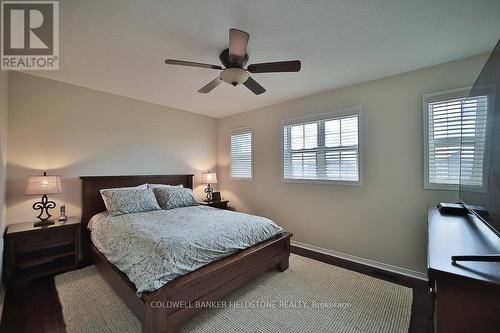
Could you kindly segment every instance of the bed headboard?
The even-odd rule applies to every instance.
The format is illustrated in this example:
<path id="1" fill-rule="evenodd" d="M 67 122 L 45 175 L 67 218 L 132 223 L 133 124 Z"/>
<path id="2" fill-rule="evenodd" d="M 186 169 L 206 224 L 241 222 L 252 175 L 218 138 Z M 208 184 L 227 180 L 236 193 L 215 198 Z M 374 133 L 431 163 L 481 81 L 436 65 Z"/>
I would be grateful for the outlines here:
<path id="1" fill-rule="evenodd" d="M 179 175 L 144 175 L 122 176 L 89 176 L 79 177 L 82 181 L 82 218 L 81 225 L 82 245 L 83 255 L 87 256 L 89 252 L 90 238 L 90 234 L 87 227 L 89 221 L 94 215 L 106 210 L 104 203 L 100 194 L 100 190 L 108 188 L 129 187 L 137 186 L 145 183 L 156 184 L 177 185 L 182 184 L 184 187 L 193 189 L 193 174 L 181 174 Z"/>

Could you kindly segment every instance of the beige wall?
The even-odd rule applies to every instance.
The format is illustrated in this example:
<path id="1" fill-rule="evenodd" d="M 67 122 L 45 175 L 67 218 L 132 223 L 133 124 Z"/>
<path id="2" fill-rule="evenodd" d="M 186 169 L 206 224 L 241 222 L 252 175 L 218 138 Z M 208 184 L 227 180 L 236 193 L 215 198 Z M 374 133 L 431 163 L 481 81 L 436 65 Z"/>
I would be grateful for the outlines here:
<path id="1" fill-rule="evenodd" d="M 6 179 L 7 148 L 7 133 L 8 99 L 8 72 L 0 70 L 0 230 L 3 236 L 3 232 L 5 225 L 6 216 L 5 201 Z M 3 252 L 4 247 L 3 242 L 3 237 L 0 238 L 0 277 L 2 272 Z"/>
<path id="2" fill-rule="evenodd" d="M 7 181 L 7 211 L 8 223 L 31 221 L 36 216 L 31 206 L 37 197 L 23 195 L 27 175 L 40 174 L 45 170 L 50 174 L 60 174 L 63 178 L 63 194 L 50 196 L 58 205 L 65 202 L 69 215 L 80 215 L 81 193 L 79 176 L 86 175 L 159 174 L 195 173 L 195 193 L 200 198 L 202 194 L 202 187 L 199 183 L 201 171 L 216 168 L 216 120 L 209 117 L 118 96 L 42 78 L 14 72 L 9 77 L 9 99 Z M 58 210 L 54 210 L 54 215 L 58 217 Z"/>
<path id="3" fill-rule="evenodd" d="M 486 54 L 349 87 L 223 118 L 218 121 L 218 154 L 220 187 L 223 195 L 236 208 L 272 218 L 294 234 L 294 240 L 315 246 L 424 273 L 426 261 L 426 210 L 428 205 L 456 198 L 456 192 L 423 190 L 422 94 L 471 85 L 485 62 Z M 281 182 L 281 120 L 346 108 L 360 105 L 363 109 L 364 169 L 363 186 L 330 185 L 285 183 Z M 244 126 L 254 126 L 254 176 L 252 181 L 234 181 L 229 179 L 229 130 Z M 283 80 L 287 81 L 287 74 L 283 74 Z"/>

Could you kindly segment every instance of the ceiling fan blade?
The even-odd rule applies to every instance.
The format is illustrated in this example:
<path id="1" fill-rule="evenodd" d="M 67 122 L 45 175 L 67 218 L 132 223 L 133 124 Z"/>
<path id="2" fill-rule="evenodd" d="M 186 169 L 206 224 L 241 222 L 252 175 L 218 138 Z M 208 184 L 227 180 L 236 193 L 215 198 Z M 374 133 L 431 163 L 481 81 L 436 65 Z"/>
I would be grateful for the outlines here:
<path id="1" fill-rule="evenodd" d="M 199 93 L 203 93 L 205 94 L 210 92 L 211 91 L 221 83 L 223 82 L 221 78 L 219 77 L 218 77 L 207 84 L 199 90 L 198 91 Z"/>
<path id="2" fill-rule="evenodd" d="M 237 62 L 241 59 L 245 58 L 246 51 L 249 39 L 249 35 L 247 32 L 232 28 L 231 27 L 229 34 L 229 58 L 231 62 Z"/>
<path id="3" fill-rule="evenodd" d="M 300 71 L 301 67 L 301 62 L 298 60 L 294 60 L 292 61 L 285 61 L 275 62 L 263 63 L 253 64 L 248 66 L 248 71 L 252 73 L 259 73 L 282 72 L 296 72 Z"/>
<path id="4" fill-rule="evenodd" d="M 220 70 L 224 69 L 221 66 L 208 64 L 195 62 L 178 60 L 170 59 L 166 59 L 165 62 L 166 64 L 177 65 L 186 66 L 197 67 L 215 69 Z"/>
<path id="5" fill-rule="evenodd" d="M 258 95 L 259 95 L 265 92 L 267 90 L 264 88 L 256 81 L 251 77 L 250 77 L 242 84 L 244 85 L 255 94 Z"/>

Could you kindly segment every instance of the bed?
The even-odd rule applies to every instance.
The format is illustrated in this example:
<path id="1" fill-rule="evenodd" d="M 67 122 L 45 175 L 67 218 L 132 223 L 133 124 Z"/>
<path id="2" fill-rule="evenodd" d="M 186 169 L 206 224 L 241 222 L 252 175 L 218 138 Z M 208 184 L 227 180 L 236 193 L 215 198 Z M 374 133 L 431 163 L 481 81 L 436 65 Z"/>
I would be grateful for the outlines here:
<path id="1" fill-rule="evenodd" d="M 108 261 L 106 257 L 92 243 L 87 225 L 93 216 L 106 210 L 99 191 L 105 188 L 111 188 L 137 186 L 146 183 L 172 185 L 181 185 L 193 189 L 193 175 L 159 175 L 157 176 L 111 176 L 81 177 L 82 183 L 82 245 L 84 255 L 90 258 L 105 279 L 140 321 L 144 332 L 176 332 L 179 328 L 181 323 L 194 315 L 203 308 L 210 306 L 210 302 L 218 300 L 256 276 L 273 268 L 283 271 L 287 269 L 290 252 L 290 233 L 284 232 L 274 237 L 205 265 L 191 272 L 173 279 L 156 290 L 139 293 L 135 286 L 124 273 Z"/>

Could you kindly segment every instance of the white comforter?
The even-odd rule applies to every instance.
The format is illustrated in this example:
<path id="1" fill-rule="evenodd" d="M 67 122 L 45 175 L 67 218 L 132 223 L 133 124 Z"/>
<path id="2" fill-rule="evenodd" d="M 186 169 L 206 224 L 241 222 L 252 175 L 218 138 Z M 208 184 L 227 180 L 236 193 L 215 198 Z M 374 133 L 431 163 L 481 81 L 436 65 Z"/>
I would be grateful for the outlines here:
<path id="1" fill-rule="evenodd" d="M 93 243 L 106 258 L 126 275 L 135 284 L 138 293 L 155 290 L 172 280 L 219 259 L 273 237 L 283 232 L 282 228 L 267 218 L 203 206 L 193 206 L 173 209 L 113 216 L 104 213 L 98 214 L 91 219 L 89 226 Z"/>

